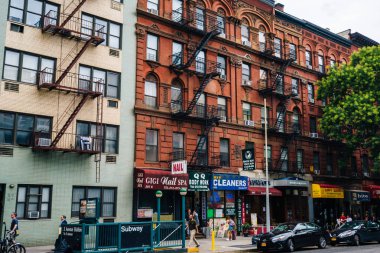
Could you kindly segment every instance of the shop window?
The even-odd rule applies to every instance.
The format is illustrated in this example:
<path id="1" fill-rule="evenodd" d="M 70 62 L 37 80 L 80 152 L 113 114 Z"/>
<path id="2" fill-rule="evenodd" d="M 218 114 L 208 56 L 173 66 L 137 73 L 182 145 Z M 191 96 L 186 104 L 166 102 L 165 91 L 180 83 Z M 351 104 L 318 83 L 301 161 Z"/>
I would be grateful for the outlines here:
<path id="1" fill-rule="evenodd" d="M 244 121 L 248 121 L 249 120 L 250 122 L 251 118 L 251 104 L 244 102 L 243 103 L 243 117 Z"/>
<path id="2" fill-rule="evenodd" d="M 226 209 L 226 211 L 225 211 L 227 215 L 236 215 L 235 206 L 235 192 L 233 191 L 225 191 Z"/>
<path id="3" fill-rule="evenodd" d="M 207 203 L 208 207 L 207 216 L 208 219 L 212 218 L 220 218 L 224 217 L 225 199 L 225 195 L 224 197 L 225 192 L 223 191 L 211 191 L 207 192 Z M 220 214 L 221 216 L 218 215 Z"/>
<path id="4" fill-rule="evenodd" d="M 159 161 L 158 160 L 158 132 L 157 130 L 147 129 L 146 132 L 146 161 L 155 162 Z"/>
<path id="5" fill-rule="evenodd" d="M 148 34 L 147 37 L 147 44 L 146 59 L 152 61 L 158 61 L 158 37 L 154 35 L 150 34 Z"/>
<path id="6" fill-rule="evenodd" d="M 19 185 L 18 187 L 16 207 L 16 211 L 18 218 L 23 219 L 35 219 L 50 218 L 51 216 L 52 189 L 52 186 L 46 185 L 48 186 L 42 185 Z"/>
<path id="7" fill-rule="evenodd" d="M 221 139 L 220 142 L 220 165 L 223 167 L 228 167 L 230 164 L 229 141 L 228 139 Z"/>
<path id="8" fill-rule="evenodd" d="M 80 199 L 91 198 L 98 198 L 100 206 L 100 217 L 116 217 L 116 203 L 117 203 L 116 199 L 117 188 L 113 187 L 107 187 L 77 186 L 73 186 L 72 198 L 71 217 L 79 217 L 80 203 Z"/>

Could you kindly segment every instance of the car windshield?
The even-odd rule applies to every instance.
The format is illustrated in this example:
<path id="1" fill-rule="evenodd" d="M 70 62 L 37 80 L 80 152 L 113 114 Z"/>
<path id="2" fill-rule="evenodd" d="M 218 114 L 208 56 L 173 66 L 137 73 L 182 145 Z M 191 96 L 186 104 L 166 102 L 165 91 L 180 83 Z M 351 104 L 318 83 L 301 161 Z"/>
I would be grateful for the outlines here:
<path id="1" fill-rule="evenodd" d="M 293 230 L 295 228 L 295 224 L 283 224 L 279 225 L 271 231 L 274 233 L 278 233 L 285 232 L 291 230 Z"/>
<path id="2" fill-rule="evenodd" d="M 352 222 L 347 222 L 340 227 L 340 229 L 359 229 L 363 224 L 364 226 L 364 222 L 360 221 L 354 221 Z"/>

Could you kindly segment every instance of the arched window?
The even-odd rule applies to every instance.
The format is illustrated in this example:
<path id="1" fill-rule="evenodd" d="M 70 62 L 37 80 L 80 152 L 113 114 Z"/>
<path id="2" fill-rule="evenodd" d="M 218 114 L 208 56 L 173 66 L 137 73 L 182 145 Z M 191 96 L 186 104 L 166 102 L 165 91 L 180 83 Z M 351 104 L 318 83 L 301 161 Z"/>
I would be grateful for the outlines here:
<path id="1" fill-rule="evenodd" d="M 277 111 L 276 126 L 275 124 L 276 129 L 280 132 L 284 132 L 285 120 L 285 109 L 284 105 L 281 104 L 277 106 L 277 108 L 276 113 Z"/>
<path id="2" fill-rule="evenodd" d="M 330 66 L 333 67 L 336 65 L 336 59 L 334 55 L 331 55 L 330 58 Z"/>
<path id="3" fill-rule="evenodd" d="M 144 102 L 147 106 L 152 107 L 157 107 L 157 79 L 154 75 L 150 74 L 146 77 L 145 83 Z"/>
<path id="4" fill-rule="evenodd" d="M 324 55 L 322 51 L 320 49 L 318 52 L 318 68 L 319 72 L 323 73 L 325 72 L 324 59 Z"/>
<path id="5" fill-rule="evenodd" d="M 299 133 L 301 128 L 300 123 L 300 110 L 296 107 L 295 109 L 294 107 L 292 118 L 292 129 L 294 133 Z"/>
<path id="6" fill-rule="evenodd" d="M 183 98 L 182 91 L 182 87 L 181 83 L 177 80 L 173 82 L 171 88 L 171 108 L 174 113 L 182 111 L 182 104 Z"/>
<path id="7" fill-rule="evenodd" d="M 220 36 L 225 38 L 225 13 L 223 9 L 218 9 L 217 22 L 217 26 L 220 33 L 219 37 Z"/>
<path id="8" fill-rule="evenodd" d="M 266 47 L 265 29 L 263 26 L 260 26 L 259 29 L 259 41 L 260 51 L 265 51 Z"/>
<path id="9" fill-rule="evenodd" d="M 312 69 L 312 53 L 311 49 L 309 45 L 306 45 L 305 50 L 306 48 L 305 52 L 306 66 L 308 69 Z"/>
<path id="10" fill-rule="evenodd" d="M 248 22 L 246 19 L 243 19 L 241 27 L 241 36 L 242 44 L 244 45 L 248 45 L 250 41 L 249 27 Z"/>

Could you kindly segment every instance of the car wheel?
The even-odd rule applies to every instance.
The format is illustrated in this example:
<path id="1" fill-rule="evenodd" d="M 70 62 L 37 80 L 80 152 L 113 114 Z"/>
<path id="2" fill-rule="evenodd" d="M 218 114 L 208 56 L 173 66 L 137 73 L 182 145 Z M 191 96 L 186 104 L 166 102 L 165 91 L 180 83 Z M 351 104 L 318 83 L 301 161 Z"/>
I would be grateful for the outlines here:
<path id="1" fill-rule="evenodd" d="M 327 243 L 325 237 L 323 236 L 322 235 L 319 239 L 318 244 L 318 248 L 322 249 L 326 248 Z"/>
<path id="2" fill-rule="evenodd" d="M 287 242 L 288 251 L 290 252 L 294 252 L 295 248 L 295 247 L 294 243 L 292 239 L 289 239 Z"/>
<path id="3" fill-rule="evenodd" d="M 359 246 L 360 244 L 360 239 L 359 235 L 354 235 L 353 241 L 353 245 L 355 246 Z"/>

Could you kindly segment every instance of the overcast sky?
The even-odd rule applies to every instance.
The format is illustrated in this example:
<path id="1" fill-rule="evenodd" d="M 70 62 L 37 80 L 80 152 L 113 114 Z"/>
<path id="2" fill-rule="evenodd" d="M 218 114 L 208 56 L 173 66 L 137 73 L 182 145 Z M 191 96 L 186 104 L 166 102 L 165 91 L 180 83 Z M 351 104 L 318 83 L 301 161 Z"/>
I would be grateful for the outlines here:
<path id="1" fill-rule="evenodd" d="M 276 0 L 276 3 L 281 3 L 285 5 L 285 12 L 301 19 L 304 19 L 324 28 L 330 28 L 331 31 L 335 33 L 350 29 L 352 33 L 358 32 L 380 43 L 380 0 Z"/>

